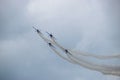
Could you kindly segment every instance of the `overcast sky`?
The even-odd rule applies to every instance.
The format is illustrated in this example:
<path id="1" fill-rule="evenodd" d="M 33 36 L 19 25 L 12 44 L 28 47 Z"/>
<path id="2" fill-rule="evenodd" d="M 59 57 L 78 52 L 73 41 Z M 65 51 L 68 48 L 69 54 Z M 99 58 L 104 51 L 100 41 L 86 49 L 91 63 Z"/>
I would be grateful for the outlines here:
<path id="1" fill-rule="evenodd" d="M 32 27 L 33 26 L 42 30 L 43 31 L 47 31 L 53 33 L 56 37 L 58 42 L 62 44 L 64 47 L 74 49 L 80 50 L 85 52 L 89 52 L 95 54 L 105 54 L 120 53 L 120 32 L 119 34 L 120 28 L 120 1 L 118 0 L 0 0 L 0 66 L 0 78 L 4 77 L 5 75 L 6 80 L 62 80 L 118 80 L 119 78 L 104 75 L 98 72 L 89 70 L 80 66 L 71 64 L 63 60 L 53 53 L 43 40 L 36 34 Z M 119 60 L 118 63 L 116 64 L 119 64 Z"/>

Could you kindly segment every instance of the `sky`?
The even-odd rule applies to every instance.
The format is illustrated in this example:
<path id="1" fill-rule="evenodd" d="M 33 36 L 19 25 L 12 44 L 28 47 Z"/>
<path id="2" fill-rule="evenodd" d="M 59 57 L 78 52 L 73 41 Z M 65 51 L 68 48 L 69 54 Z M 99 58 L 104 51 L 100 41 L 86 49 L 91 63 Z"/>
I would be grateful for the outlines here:
<path id="1" fill-rule="evenodd" d="M 120 25 L 119 20 L 120 22 L 120 1 L 118 0 L 62 0 L 0 0 L 0 66 L 0 80 L 119 80 L 120 78 L 113 76 L 109 76 L 102 74 L 99 72 L 93 71 L 77 65 L 75 65 L 65 61 L 55 54 L 52 51 L 36 33 L 32 27 L 33 26 L 34 26 L 44 32 L 48 31 L 49 32 L 54 34 L 57 39 L 57 41 L 65 47 L 67 48 L 74 49 L 95 54 L 106 54 L 106 55 L 114 53 L 119 53 L 120 51 L 120 34 L 119 36 Z M 115 63 L 119 64 L 119 60 L 115 62 Z"/>

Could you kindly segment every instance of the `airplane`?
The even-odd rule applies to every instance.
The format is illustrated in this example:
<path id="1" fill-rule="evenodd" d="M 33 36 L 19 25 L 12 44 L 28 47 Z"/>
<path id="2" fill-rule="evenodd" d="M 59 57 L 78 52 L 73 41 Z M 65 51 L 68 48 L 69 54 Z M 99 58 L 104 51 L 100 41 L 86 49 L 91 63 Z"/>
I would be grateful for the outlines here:
<path id="1" fill-rule="evenodd" d="M 52 43 L 49 42 L 48 44 L 50 47 L 54 47 L 55 48 L 52 44 Z"/>
<path id="2" fill-rule="evenodd" d="M 51 37 L 49 38 L 54 38 L 55 40 L 55 38 L 51 33 L 45 32 Z"/>
<path id="3" fill-rule="evenodd" d="M 69 50 L 65 49 L 65 53 L 68 53 L 68 51 Z"/>
<path id="4" fill-rule="evenodd" d="M 71 56 L 72 54 L 66 49 L 64 50 L 67 55 L 68 52 Z"/>
<path id="5" fill-rule="evenodd" d="M 33 27 L 36 31 L 37 33 L 41 33 L 40 30 L 39 30 L 34 27 Z"/>

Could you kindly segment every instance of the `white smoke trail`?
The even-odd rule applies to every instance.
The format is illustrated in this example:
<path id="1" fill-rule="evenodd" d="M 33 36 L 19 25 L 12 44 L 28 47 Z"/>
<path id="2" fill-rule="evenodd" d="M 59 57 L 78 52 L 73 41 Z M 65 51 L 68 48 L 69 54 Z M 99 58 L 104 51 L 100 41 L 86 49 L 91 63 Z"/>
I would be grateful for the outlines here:
<path id="1" fill-rule="evenodd" d="M 105 55 L 99 55 L 86 53 L 74 51 L 69 49 L 70 52 L 74 54 L 72 55 L 76 54 L 74 55 L 80 55 L 89 57 L 93 57 L 99 59 L 111 59 L 116 58 L 120 59 L 120 54 L 113 55 L 109 55 L 103 56 Z M 66 49 L 64 48 L 60 45 L 52 38 L 52 40 L 58 47 L 64 51 Z"/>
<path id="2" fill-rule="evenodd" d="M 110 67 L 110 66 L 98 65 L 98 64 L 93 64 L 94 63 L 89 62 L 79 58 L 77 58 L 74 56 L 69 54 L 67 54 L 68 57 L 70 60 L 66 60 L 73 63 L 73 62 L 81 66 L 85 67 L 92 70 L 96 70 L 96 71 L 102 72 L 103 74 L 106 74 L 106 75 L 116 75 L 116 76 L 120 76 L 120 67 Z M 56 50 L 52 48 L 52 49 L 55 53 L 60 54 L 59 52 L 57 52 Z M 71 60 L 71 61 L 70 61 Z"/>
<path id="3" fill-rule="evenodd" d="M 48 42 L 53 43 L 52 40 L 46 38 L 43 34 L 39 33 L 38 34 L 46 43 L 50 43 Z"/>
<path id="4" fill-rule="evenodd" d="M 113 75 L 120 76 L 120 68 L 115 69 L 117 68 L 116 67 L 112 68 L 114 67 L 110 68 L 112 67 L 108 67 L 101 65 L 103 66 L 95 64 L 92 63 L 79 58 L 79 60 L 75 57 L 68 54 L 69 58 L 75 62 L 77 62 L 75 63 L 81 66 L 85 67 L 89 69 L 98 71 L 104 73 L 102 74 Z"/>
<path id="5" fill-rule="evenodd" d="M 88 61 L 86 61 L 82 59 L 77 57 L 78 56 L 70 55 L 73 54 L 72 52 L 71 54 L 67 54 L 68 58 L 71 59 L 69 60 L 71 62 L 70 60 L 72 60 L 72 62 L 76 63 L 76 64 L 78 64 L 84 67 L 89 68 L 89 69 L 96 70 L 96 71 L 102 72 L 103 74 L 109 74 L 109 75 L 111 74 L 111 75 L 117 75 L 117 76 L 120 76 L 120 67 L 111 67 L 111 66 L 107 66 L 107 65 L 98 65 L 98 64 L 94 64 Z M 65 49 L 56 42 L 54 42 L 57 43 L 57 45 L 59 48 L 61 48 L 62 52 Z M 58 54 L 60 54 L 59 52 L 57 52 L 58 51 L 52 48 L 53 51 Z M 58 45 L 59 45 L 59 46 Z"/>
<path id="6" fill-rule="evenodd" d="M 60 51 L 57 51 L 54 47 L 50 46 L 50 47 L 57 55 L 71 63 L 74 63 L 87 68 L 89 69 L 98 71 L 104 74 L 105 74 L 120 76 L 120 67 L 114 66 L 110 66 L 101 64 L 100 66 L 100 64 L 96 64 L 92 62 L 90 62 L 81 58 L 78 58 L 78 55 L 75 55 L 74 51 L 69 50 L 71 51 L 68 50 L 68 53 L 65 53 L 68 55 L 66 57 L 62 55 L 60 55 L 62 54 L 58 52 Z M 60 45 L 53 39 L 52 40 L 48 39 L 45 37 L 44 36 L 44 35 L 38 33 L 41 38 L 47 43 L 52 43 L 52 46 L 54 44 L 55 45 L 59 48 L 64 52 L 65 52 L 65 48 Z M 108 57 L 104 56 L 99 57 L 99 55 L 84 54 L 84 56 L 90 56 L 102 59 L 103 57 L 106 58 L 111 58 L 111 56 L 106 56 Z M 112 58 L 117 58 L 115 56 L 113 57 L 112 55 Z M 83 54 L 79 53 L 80 54 L 83 56 Z"/>
<path id="7" fill-rule="evenodd" d="M 56 46 L 57 46 L 63 51 L 65 51 L 65 48 L 60 45 L 52 38 L 52 40 Z"/>
<path id="8" fill-rule="evenodd" d="M 120 54 L 110 55 L 99 55 L 87 53 L 80 52 L 71 50 L 70 51 L 76 55 L 80 55 L 85 56 L 92 57 L 100 59 L 111 59 L 116 58 L 120 59 Z"/>
<path id="9" fill-rule="evenodd" d="M 120 70 L 120 66 L 115 66 L 102 64 L 92 63 L 94 62 L 91 63 L 91 62 L 87 60 L 88 63 L 95 64 L 95 65 L 107 68 L 108 70 L 110 67 L 110 71 L 112 69 L 116 70 Z M 73 53 L 71 53 L 72 55 L 70 56 L 73 56 L 76 60 L 81 61 L 81 59 L 84 60 L 86 59 L 82 59 L 79 55 L 79 58 L 77 55 L 73 55 Z"/>
<path id="10" fill-rule="evenodd" d="M 117 75 L 117 76 L 120 76 L 120 67 L 116 67 L 116 66 L 108 66 L 108 65 L 98 65 L 98 64 L 94 64 L 94 63 L 87 61 L 77 57 L 77 55 L 76 56 L 74 52 L 70 52 L 71 54 L 67 54 L 69 59 L 70 58 L 72 61 L 75 62 L 75 63 L 93 70 L 95 70 L 104 73 L 105 74 Z M 100 59 L 106 59 L 106 58 L 116 58 L 116 57 L 118 58 L 117 56 L 101 56 L 99 57 L 99 55 L 90 55 L 90 54 L 83 54 L 84 56 L 92 56 L 92 57 L 95 57 Z M 52 39 L 54 43 L 56 44 L 56 46 L 58 46 L 63 51 L 66 49 L 64 48 L 60 45 L 54 39 Z M 71 54 L 72 54 L 72 55 Z"/>
<path id="11" fill-rule="evenodd" d="M 71 63 L 75 63 L 74 64 L 76 63 L 69 58 L 67 58 L 62 55 L 56 50 L 52 47 L 50 47 L 56 54 L 65 60 L 66 60 Z"/>

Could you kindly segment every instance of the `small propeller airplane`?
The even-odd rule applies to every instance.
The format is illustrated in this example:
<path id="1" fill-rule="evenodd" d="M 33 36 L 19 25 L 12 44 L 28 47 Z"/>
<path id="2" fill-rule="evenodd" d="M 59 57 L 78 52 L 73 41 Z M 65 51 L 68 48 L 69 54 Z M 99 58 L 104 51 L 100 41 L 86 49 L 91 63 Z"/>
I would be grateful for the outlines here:
<path id="1" fill-rule="evenodd" d="M 52 43 L 49 42 L 48 45 L 51 47 L 55 48 Z"/>
<path id="2" fill-rule="evenodd" d="M 66 48 L 64 51 L 67 55 L 68 52 L 71 56 L 72 55 Z"/>
<path id="3" fill-rule="evenodd" d="M 37 30 L 34 26 L 33 28 L 37 31 L 35 32 L 40 33 L 42 34 L 38 28 Z"/>
<path id="4" fill-rule="evenodd" d="M 51 33 L 47 32 L 46 32 L 50 37 L 51 38 L 55 39 L 55 38 Z"/>

